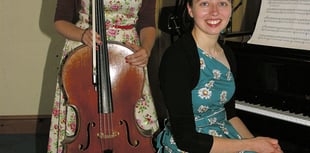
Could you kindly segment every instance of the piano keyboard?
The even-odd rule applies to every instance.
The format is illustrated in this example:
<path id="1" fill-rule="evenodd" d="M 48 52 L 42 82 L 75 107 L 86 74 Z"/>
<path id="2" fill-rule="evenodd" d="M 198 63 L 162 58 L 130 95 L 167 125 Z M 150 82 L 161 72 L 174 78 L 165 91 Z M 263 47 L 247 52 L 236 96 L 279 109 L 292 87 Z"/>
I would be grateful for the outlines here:
<path id="1" fill-rule="evenodd" d="M 236 109 L 237 109 L 253 113 L 269 117 L 286 121 L 294 123 L 299 124 L 310 127 L 310 117 L 303 116 L 302 114 L 298 114 L 292 113 L 288 111 L 284 111 L 271 108 L 272 107 L 267 107 L 259 105 L 247 103 L 244 101 L 240 101 L 236 100 L 236 104 L 235 105 Z"/>

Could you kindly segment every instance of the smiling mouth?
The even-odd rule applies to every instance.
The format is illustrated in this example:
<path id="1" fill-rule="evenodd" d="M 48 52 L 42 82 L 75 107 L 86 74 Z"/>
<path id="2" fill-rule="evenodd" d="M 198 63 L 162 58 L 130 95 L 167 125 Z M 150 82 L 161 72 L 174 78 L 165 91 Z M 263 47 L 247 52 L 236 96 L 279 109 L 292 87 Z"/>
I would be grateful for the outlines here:
<path id="1" fill-rule="evenodd" d="M 219 24 L 221 21 L 222 20 L 208 20 L 207 23 L 213 25 Z"/>

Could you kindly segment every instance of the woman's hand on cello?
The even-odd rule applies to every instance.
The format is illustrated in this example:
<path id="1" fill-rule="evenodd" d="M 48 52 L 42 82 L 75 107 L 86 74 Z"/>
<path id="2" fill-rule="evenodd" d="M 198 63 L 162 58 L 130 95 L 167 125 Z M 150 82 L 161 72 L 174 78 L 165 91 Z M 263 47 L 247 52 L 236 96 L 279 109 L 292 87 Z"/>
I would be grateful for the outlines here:
<path id="1" fill-rule="evenodd" d="M 126 42 L 125 41 L 125 45 L 126 45 L 133 49 L 134 53 L 134 54 L 129 55 L 125 58 L 126 62 L 134 66 L 144 67 L 145 66 L 148 64 L 149 54 L 149 52 L 144 48 L 140 46 Z"/>
<path id="2" fill-rule="evenodd" d="M 89 27 L 88 29 L 85 29 L 81 35 L 81 42 L 91 48 L 92 48 L 93 42 L 92 43 L 93 33 L 92 31 Z M 101 45 L 102 43 L 100 36 L 97 32 L 96 35 L 96 44 L 97 44 Z"/>
<path id="3" fill-rule="evenodd" d="M 130 44 L 132 43 L 125 42 L 125 46 L 126 45 L 134 51 L 134 54 L 129 55 L 125 58 L 126 62 L 134 66 L 136 66 L 143 67 L 147 65 L 149 56 L 147 49 L 144 48 L 135 44 Z M 93 33 L 91 29 L 86 29 L 82 32 L 81 37 L 81 42 L 89 47 L 93 48 L 92 47 L 93 42 L 92 41 Z M 104 43 L 102 42 L 99 34 L 97 32 L 96 34 L 96 44 L 102 45 L 100 44 Z"/>

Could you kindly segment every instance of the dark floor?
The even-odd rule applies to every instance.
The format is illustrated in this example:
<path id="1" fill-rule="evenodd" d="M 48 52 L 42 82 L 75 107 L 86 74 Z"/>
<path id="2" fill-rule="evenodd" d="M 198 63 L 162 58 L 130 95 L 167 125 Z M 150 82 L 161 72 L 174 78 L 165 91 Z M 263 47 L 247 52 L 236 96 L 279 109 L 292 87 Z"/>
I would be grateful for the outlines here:
<path id="1" fill-rule="evenodd" d="M 27 134 L 16 135 L 12 134 L 8 134 L 4 135 L 0 135 L 0 153 L 46 153 L 47 151 L 47 149 L 48 135 L 46 134 L 35 135 Z"/>

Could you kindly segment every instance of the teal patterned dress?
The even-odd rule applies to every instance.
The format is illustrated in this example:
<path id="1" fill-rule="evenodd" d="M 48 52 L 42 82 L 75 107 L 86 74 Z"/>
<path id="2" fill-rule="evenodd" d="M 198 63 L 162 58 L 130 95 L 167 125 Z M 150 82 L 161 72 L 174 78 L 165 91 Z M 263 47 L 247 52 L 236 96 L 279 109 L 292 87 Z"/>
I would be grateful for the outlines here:
<path id="1" fill-rule="evenodd" d="M 235 139 L 241 139 L 241 137 L 238 133 L 226 118 L 226 112 L 224 106 L 232 97 L 234 93 L 235 89 L 235 84 L 233 76 L 231 71 L 223 64 L 214 58 L 206 54 L 202 49 L 198 48 L 199 55 L 200 61 L 200 74 L 199 81 L 197 85 L 192 91 L 192 102 L 193 112 L 195 119 L 196 131 L 200 133 L 208 134 L 214 136 Z M 164 130 L 159 134 L 158 139 L 157 148 L 158 146 L 158 152 L 171 153 L 185 153 L 185 151 L 178 149 L 175 143 L 172 135 L 169 129 L 169 121 Z"/>

